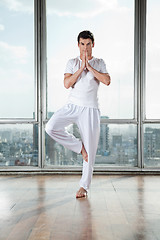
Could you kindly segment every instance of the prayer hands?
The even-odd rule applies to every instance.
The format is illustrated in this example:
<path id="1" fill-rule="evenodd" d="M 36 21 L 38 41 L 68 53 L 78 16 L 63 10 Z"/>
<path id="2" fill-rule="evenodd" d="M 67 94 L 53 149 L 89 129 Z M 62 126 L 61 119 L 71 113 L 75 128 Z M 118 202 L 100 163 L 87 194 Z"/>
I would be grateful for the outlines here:
<path id="1" fill-rule="evenodd" d="M 84 51 L 82 57 L 82 65 L 81 66 L 84 70 L 86 68 L 89 72 L 91 68 L 91 67 L 88 62 L 88 56 L 87 51 Z"/>
<path id="2" fill-rule="evenodd" d="M 84 70 L 86 67 L 86 53 L 84 51 L 82 57 L 82 61 L 81 68 Z"/>

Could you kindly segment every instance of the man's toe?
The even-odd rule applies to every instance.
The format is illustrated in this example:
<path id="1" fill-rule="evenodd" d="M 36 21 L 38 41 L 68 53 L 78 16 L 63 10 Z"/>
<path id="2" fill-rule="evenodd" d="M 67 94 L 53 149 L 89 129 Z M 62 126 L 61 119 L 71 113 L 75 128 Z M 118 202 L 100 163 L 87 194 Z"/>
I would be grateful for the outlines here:
<path id="1" fill-rule="evenodd" d="M 85 197 L 87 194 L 86 190 L 85 192 L 80 190 L 79 190 L 76 195 L 76 199 L 77 198 Z"/>

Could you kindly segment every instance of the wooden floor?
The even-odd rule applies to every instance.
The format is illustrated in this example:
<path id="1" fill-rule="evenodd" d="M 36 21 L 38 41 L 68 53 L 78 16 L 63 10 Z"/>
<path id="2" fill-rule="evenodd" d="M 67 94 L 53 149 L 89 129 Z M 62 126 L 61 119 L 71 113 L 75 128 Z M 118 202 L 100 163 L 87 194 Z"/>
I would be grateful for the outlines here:
<path id="1" fill-rule="evenodd" d="M 160 176 L 130 176 L 126 175 L 100 176 L 93 175 L 91 187 L 87 198 L 79 199 L 75 199 L 75 194 L 79 187 L 80 175 L 75 175 L 71 176 L 65 175 L 41 175 L 29 176 L 24 175 L 22 176 L 0 176 L 0 240 L 47 240 L 51 239 L 56 240 L 139 240 L 156 240 L 160 239 Z"/>

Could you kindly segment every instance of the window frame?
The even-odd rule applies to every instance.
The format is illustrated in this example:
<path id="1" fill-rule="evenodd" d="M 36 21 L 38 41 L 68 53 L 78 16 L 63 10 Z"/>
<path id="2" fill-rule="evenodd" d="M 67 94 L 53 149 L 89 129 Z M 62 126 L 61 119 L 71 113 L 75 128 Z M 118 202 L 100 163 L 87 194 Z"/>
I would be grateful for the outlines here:
<path id="1" fill-rule="evenodd" d="M 47 30 L 46 19 L 46 0 L 34 0 L 34 56 L 34 66 L 35 98 L 35 118 L 0 118 L 0 124 L 21 124 L 25 123 L 32 124 L 38 124 L 38 157 L 39 155 L 38 163 L 38 167 L 27 167 L 27 169 L 23 167 L 0 167 L 0 172 L 6 171 L 15 172 L 13 171 L 22 172 L 45 172 L 49 173 L 52 172 L 81 173 L 81 167 L 61 166 L 57 167 L 45 167 L 45 125 L 48 120 L 47 117 L 47 47 L 46 34 Z M 146 22 L 147 4 L 147 0 L 134 0 L 134 119 L 101 119 L 101 123 L 111 124 L 133 124 L 137 125 L 137 148 L 138 158 L 137 167 L 121 167 L 117 166 L 113 167 L 95 166 L 94 171 L 96 173 L 121 172 L 160 172 L 160 168 L 150 167 L 144 167 L 144 125 L 150 123 L 160 123 L 160 120 L 154 119 L 146 119 L 145 98 L 146 84 L 145 86 L 146 58 Z"/>

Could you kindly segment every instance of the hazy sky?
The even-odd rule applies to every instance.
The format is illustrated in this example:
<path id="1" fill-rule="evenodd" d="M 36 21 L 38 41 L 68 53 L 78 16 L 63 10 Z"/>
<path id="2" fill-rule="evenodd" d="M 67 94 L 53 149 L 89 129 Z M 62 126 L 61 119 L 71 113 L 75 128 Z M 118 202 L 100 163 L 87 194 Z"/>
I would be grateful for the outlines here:
<path id="1" fill-rule="evenodd" d="M 111 76 L 112 82 L 109 87 L 101 84 L 99 91 L 99 102 L 102 115 L 106 115 L 112 118 L 133 118 L 134 77 L 133 70 L 134 24 L 134 5 L 132 0 L 84 0 L 80 1 L 70 0 L 66 1 L 60 0 L 47 0 L 47 46 L 48 52 L 47 61 L 48 69 L 47 73 L 48 79 L 48 111 L 55 111 L 62 106 L 66 102 L 69 91 L 64 88 L 63 83 L 63 75 L 67 60 L 80 54 L 77 45 L 77 36 L 79 32 L 85 29 L 91 30 L 95 36 L 95 47 L 93 50 L 93 56 L 105 59 L 107 68 Z M 33 0 L 0 0 L 0 81 L 1 85 L 0 92 L 0 117 L 32 117 L 34 110 L 34 64 L 33 11 Z M 160 2 L 157 0 L 148 0 L 148 9 L 147 19 L 148 21 L 147 30 L 147 105 L 148 117 L 154 118 L 160 118 L 160 104 L 159 85 L 160 72 L 159 68 L 160 62 L 160 33 L 153 25 L 160 20 Z"/>

